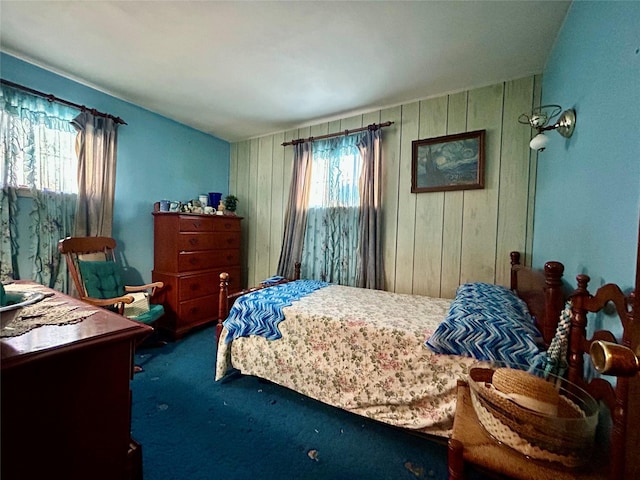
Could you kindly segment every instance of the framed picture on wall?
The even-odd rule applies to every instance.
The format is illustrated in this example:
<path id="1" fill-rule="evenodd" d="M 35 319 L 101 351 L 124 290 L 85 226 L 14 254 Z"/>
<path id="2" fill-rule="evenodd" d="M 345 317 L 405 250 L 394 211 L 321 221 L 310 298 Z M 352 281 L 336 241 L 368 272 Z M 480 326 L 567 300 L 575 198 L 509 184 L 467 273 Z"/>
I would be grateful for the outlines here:
<path id="1" fill-rule="evenodd" d="M 415 193 L 473 189 L 484 189 L 484 164 L 485 130 L 479 130 L 465 133 L 412 141 L 412 177 L 411 192 Z"/>

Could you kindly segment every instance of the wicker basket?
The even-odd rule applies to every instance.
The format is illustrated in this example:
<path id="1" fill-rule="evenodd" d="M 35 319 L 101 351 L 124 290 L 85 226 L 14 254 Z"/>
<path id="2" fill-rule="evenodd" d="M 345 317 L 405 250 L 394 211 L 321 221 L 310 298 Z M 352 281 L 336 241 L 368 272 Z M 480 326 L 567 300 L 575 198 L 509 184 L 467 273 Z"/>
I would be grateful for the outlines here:
<path id="1" fill-rule="evenodd" d="M 482 426 L 495 440 L 533 459 L 548 462 L 555 462 L 571 468 L 580 466 L 588 460 L 592 449 L 598 418 L 598 405 L 588 393 L 567 381 L 551 375 L 546 380 L 531 373 L 514 368 L 473 368 L 470 372 L 469 382 L 473 407 Z"/>

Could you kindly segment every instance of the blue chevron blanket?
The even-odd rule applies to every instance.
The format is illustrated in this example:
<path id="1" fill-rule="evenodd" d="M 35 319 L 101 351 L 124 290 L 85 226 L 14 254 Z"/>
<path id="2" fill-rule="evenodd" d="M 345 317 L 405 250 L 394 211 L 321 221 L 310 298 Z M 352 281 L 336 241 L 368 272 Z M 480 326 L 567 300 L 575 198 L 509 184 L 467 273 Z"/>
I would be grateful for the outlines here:
<path id="1" fill-rule="evenodd" d="M 486 283 L 470 283 L 459 286 L 447 317 L 438 327 L 431 337 L 427 339 L 426 345 L 436 353 L 470 356 L 480 360 L 505 362 L 511 364 L 529 365 L 542 351 L 543 344 L 541 336 L 534 323 L 534 319 L 529 313 L 525 303 L 506 287 Z"/>
<path id="2" fill-rule="evenodd" d="M 238 337 L 253 335 L 259 335 L 271 340 L 282 338 L 277 326 L 284 318 L 283 307 L 290 306 L 295 301 L 329 284 L 325 282 L 310 280 L 298 280 L 295 281 L 259 290 L 240 297 L 236 300 L 227 318 L 222 324 L 229 330 L 226 339 L 227 343 Z"/>

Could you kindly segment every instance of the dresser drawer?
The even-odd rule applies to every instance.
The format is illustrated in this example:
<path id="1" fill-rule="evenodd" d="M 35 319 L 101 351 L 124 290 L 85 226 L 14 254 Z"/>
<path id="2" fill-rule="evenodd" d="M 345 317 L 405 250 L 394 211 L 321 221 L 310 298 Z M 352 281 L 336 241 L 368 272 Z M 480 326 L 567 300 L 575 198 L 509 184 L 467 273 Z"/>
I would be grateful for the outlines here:
<path id="1" fill-rule="evenodd" d="M 220 279 L 212 272 L 208 272 L 204 274 L 192 275 L 180 277 L 179 282 L 179 291 L 178 300 L 181 302 L 192 299 L 209 295 L 209 296 L 218 294 L 220 289 L 219 287 Z"/>
<path id="2" fill-rule="evenodd" d="M 210 219 L 203 216 L 191 216 L 185 215 L 179 217 L 179 232 L 204 232 L 213 231 L 213 223 Z"/>
<path id="3" fill-rule="evenodd" d="M 187 324 L 194 323 L 198 323 L 202 320 L 207 319 L 213 319 L 217 318 L 218 312 L 218 298 L 215 294 L 210 296 L 202 297 L 184 302 L 180 302 L 177 314 L 180 319 Z"/>
<path id="4" fill-rule="evenodd" d="M 214 219 L 213 226 L 214 231 L 221 232 L 240 232 L 241 228 L 240 222 L 236 219 L 226 217 L 222 216 L 219 216 Z"/>
<path id="5" fill-rule="evenodd" d="M 205 273 L 178 277 L 178 302 L 181 302 L 208 295 L 219 295 L 220 289 L 220 273 L 225 272 L 229 273 L 228 286 L 228 290 L 232 293 L 240 290 L 240 269 L 235 267 L 227 269 L 221 268 Z"/>
<path id="6" fill-rule="evenodd" d="M 237 219 L 231 219 L 220 216 L 198 216 L 182 215 L 179 219 L 179 232 L 210 232 L 214 231 L 221 232 L 231 232 L 235 231 L 239 232 L 241 228 L 240 221 Z"/>
<path id="7" fill-rule="evenodd" d="M 239 233 L 233 232 L 213 232 L 211 233 L 180 233 L 178 237 L 178 251 L 220 250 L 225 249 L 239 249 L 241 242 Z"/>
<path id="8" fill-rule="evenodd" d="M 178 272 L 184 272 L 209 269 L 219 267 L 240 265 L 240 250 L 223 250 L 213 251 L 191 252 L 180 252 L 178 256 Z"/>

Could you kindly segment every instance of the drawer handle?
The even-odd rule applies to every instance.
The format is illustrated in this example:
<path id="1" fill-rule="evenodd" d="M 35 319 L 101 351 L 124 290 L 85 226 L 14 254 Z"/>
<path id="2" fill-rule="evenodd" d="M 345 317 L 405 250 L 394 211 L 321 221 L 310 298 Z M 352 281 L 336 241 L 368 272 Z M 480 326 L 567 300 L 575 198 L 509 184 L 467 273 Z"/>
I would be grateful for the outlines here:
<path id="1" fill-rule="evenodd" d="M 201 225 L 201 223 L 196 221 L 195 220 L 192 224 L 194 228 L 198 229 Z"/>
<path id="2" fill-rule="evenodd" d="M 192 307 L 190 310 L 191 313 L 194 314 L 198 313 L 199 312 L 199 308 L 197 307 Z"/>
<path id="3" fill-rule="evenodd" d="M 229 245 L 233 245 L 235 243 L 235 239 L 231 237 L 227 239 L 227 244 Z"/>
<path id="4" fill-rule="evenodd" d="M 192 291 L 196 291 L 199 290 L 200 286 L 200 284 L 192 284 L 191 283 L 190 288 Z"/>
<path id="5" fill-rule="evenodd" d="M 193 246 L 197 245 L 199 243 L 197 238 L 192 238 L 189 240 L 189 244 Z"/>
<path id="6" fill-rule="evenodd" d="M 190 258 L 190 260 L 189 261 L 191 265 L 195 265 L 199 264 L 199 259 L 195 258 Z"/>
<path id="7" fill-rule="evenodd" d="M 232 224 L 228 223 L 225 223 L 224 226 L 224 228 L 228 230 L 232 228 Z"/>

